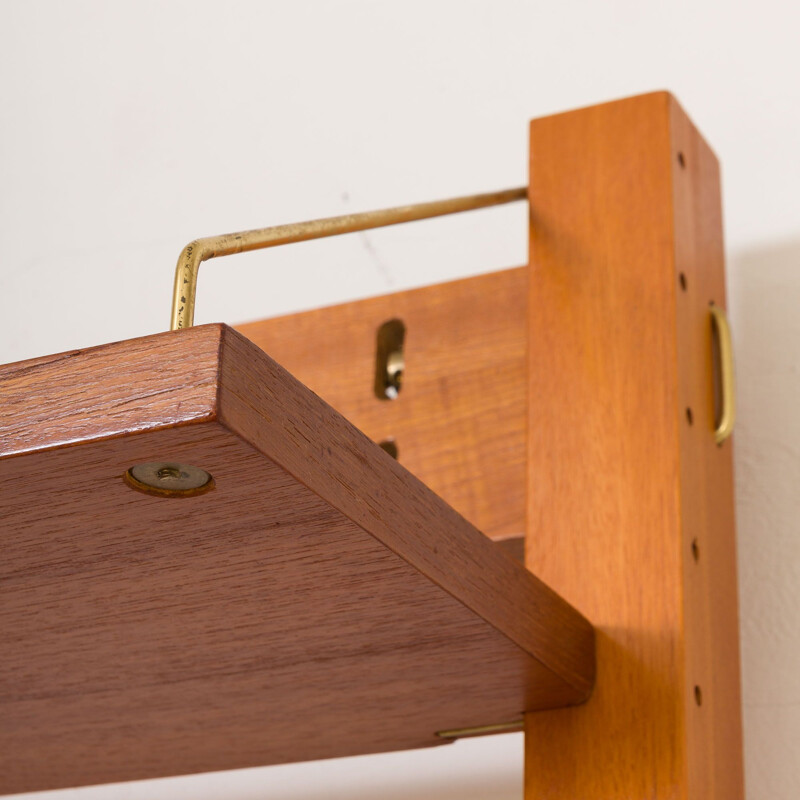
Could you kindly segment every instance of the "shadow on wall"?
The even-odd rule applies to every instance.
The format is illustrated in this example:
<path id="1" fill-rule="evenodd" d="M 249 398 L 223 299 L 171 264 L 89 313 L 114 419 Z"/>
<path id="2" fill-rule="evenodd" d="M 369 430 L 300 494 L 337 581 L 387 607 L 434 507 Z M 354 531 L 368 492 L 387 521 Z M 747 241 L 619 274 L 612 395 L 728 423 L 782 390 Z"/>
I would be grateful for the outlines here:
<path id="1" fill-rule="evenodd" d="M 800 670 L 796 669 L 800 661 L 800 240 L 736 254 L 729 259 L 729 309 L 733 331 L 737 371 L 738 419 L 734 446 L 736 475 L 742 664 L 747 796 L 789 800 L 800 796 Z"/>

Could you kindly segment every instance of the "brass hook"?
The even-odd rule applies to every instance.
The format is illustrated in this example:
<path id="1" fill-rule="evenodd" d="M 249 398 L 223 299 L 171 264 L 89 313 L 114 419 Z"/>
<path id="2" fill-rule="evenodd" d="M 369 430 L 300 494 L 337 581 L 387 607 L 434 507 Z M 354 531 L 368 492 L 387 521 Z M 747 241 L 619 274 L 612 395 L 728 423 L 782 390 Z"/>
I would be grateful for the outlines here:
<path id="1" fill-rule="evenodd" d="M 721 394 L 721 408 L 715 431 L 715 441 L 720 446 L 732 433 L 735 425 L 736 409 L 734 363 L 732 340 L 730 329 L 726 313 L 721 307 L 711 302 L 710 309 L 713 329 L 716 333 L 719 351 L 719 367 Z"/>

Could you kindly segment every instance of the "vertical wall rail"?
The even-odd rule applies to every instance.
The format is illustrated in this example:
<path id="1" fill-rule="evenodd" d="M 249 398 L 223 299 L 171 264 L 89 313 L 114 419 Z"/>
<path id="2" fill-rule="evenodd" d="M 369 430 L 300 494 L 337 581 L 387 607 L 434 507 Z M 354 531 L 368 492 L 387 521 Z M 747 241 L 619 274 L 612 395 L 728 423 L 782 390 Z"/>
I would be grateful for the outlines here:
<path id="1" fill-rule="evenodd" d="M 593 621 L 598 631 L 598 677 L 594 695 L 584 707 L 531 714 L 526 718 L 526 797 L 531 799 L 732 800 L 743 797 L 736 575 L 731 440 L 716 446 L 710 303 L 725 307 L 719 168 L 714 155 L 670 94 L 657 93 L 537 120 L 532 123 L 530 199 L 532 209 L 529 323 L 528 567 Z"/>

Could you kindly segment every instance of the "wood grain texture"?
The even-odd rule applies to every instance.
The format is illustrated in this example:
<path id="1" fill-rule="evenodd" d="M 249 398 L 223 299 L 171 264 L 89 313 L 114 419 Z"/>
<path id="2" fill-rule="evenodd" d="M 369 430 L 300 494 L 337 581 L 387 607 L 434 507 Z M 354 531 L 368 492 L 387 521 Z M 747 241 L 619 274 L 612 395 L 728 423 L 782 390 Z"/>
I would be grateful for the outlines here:
<path id="1" fill-rule="evenodd" d="M 3 398 L 0 468 L 3 553 L 0 577 L 0 792 L 12 792 L 171 775 L 434 745 L 435 731 L 514 719 L 522 710 L 581 702 L 593 682 L 593 630 L 586 620 L 487 539 L 396 462 L 252 344 L 225 326 L 206 326 L 4 367 L 0 379 Z M 132 463 L 169 459 L 201 466 L 215 475 L 215 490 L 189 499 L 161 499 L 131 490 L 120 477 Z"/>
<path id="2" fill-rule="evenodd" d="M 716 160 L 670 94 L 657 93 L 534 121 L 531 130 L 531 245 L 530 304 L 529 524 L 525 563 L 596 622 L 598 677 L 592 700 L 580 708 L 526 715 L 526 798 L 729 799 L 742 797 L 741 743 L 735 561 L 730 445 L 714 446 L 708 301 L 724 302 L 721 214 Z M 699 542 L 699 562 L 691 555 L 693 539 Z M 700 686 L 702 706 L 695 701 L 695 686 Z M 689 290 L 680 289 L 682 271 Z"/>
<path id="3" fill-rule="evenodd" d="M 525 528 L 525 491 L 527 380 L 526 351 L 527 268 L 519 268 L 237 326 L 240 331 L 376 442 L 392 438 L 399 448 L 399 462 L 490 538 L 523 537 Z M 377 329 L 385 322 L 399 317 L 406 325 L 404 385 L 396 401 L 377 400 L 373 390 Z"/>
<path id="4" fill-rule="evenodd" d="M 135 431 L 212 419 L 216 415 L 217 356 L 220 345 L 219 331 L 211 325 L 196 329 L 189 347 L 182 347 L 168 337 L 147 337 L 118 344 L 68 352 L 17 363 L 0 366 L 0 384 L 3 388 L 0 412 L 0 457 L 75 443 L 97 438 L 131 434 Z"/>
<path id="5" fill-rule="evenodd" d="M 744 796 L 738 604 L 732 438 L 719 447 L 708 433 L 715 427 L 715 403 L 710 378 L 714 369 L 709 304 L 726 305 L 720 168 L 716 156 L 678 104 L 670 103 L 670 122 L 673 147 L 678 153 L 678 168 L 673 167 L 675 262 L 682 288 L 677 297 L 677 325 L 680 395 L 687 409 L 692 409 L 693 424 L 680 424 L 681 519 L 684 589 L 684 628 L 686 639 L 686 668 L 689 681 L 701 689 L 702 707 L 698 709 L 693 691 L 688 698 L 687 748 L 690 789 L 699 797 L 735 800 Z"/>

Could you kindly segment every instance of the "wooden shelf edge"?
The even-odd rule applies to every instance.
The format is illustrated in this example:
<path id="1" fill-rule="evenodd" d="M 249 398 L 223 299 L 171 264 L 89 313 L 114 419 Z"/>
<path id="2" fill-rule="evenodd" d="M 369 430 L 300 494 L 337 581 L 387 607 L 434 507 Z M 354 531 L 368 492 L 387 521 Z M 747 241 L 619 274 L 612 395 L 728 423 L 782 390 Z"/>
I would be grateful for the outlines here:
<path id="1" fill-rule="evenodd" d="M 528 570 L 496 546 L 402 466 L 237 331 L 223 325 L 219 403 L 219 420 L 386 546 L 563 679 L 571 688 L 575 704 L 589 698 L 594 684 L 594 630 L 590 622 Z M 328 441 L 347 441 L 347 447 L 290 448 L 281 432 L 292 428 L 308 443 L 317 440 L 323 430 Z M 444 525 L 429 528 L 425 523 L 432 518 L 447 521 Z M 269 416 L 259 412 L 269 408 Z"/>
<path id="2" fill-rule="evenodd" d="M 590 623 L 547 586 L 494 545 L 423 484 L 247 339 L 224 324 L 210 324 L 182 331 L 163 333 L 0 367 L 6 411 L 0 433 L 0 459 L 37 451 L 217 419 L 293 476 L 527 652 L 565 682 L 571 702 L 580 703 L 589 697 L 594 681 L 594 631 Z M 288 447 L 285 432 L 291 428 L 307 441 L 300 446 Z M 431 515 L 447 524 L 430 527 Z"/>
<path id="3" fill-rule="evenodd" d="M 160 428 L 211 421 L 217 417 L 217 367 L 224 326 L 210 325 L 191 329 L 189 338 L 181 339 L 179 333 L 168 332 L 0 366 L 0 384 L 4 399 L 3 417 L 0 423 L 0 459 L 96 440 L 113 438 Z"/>

